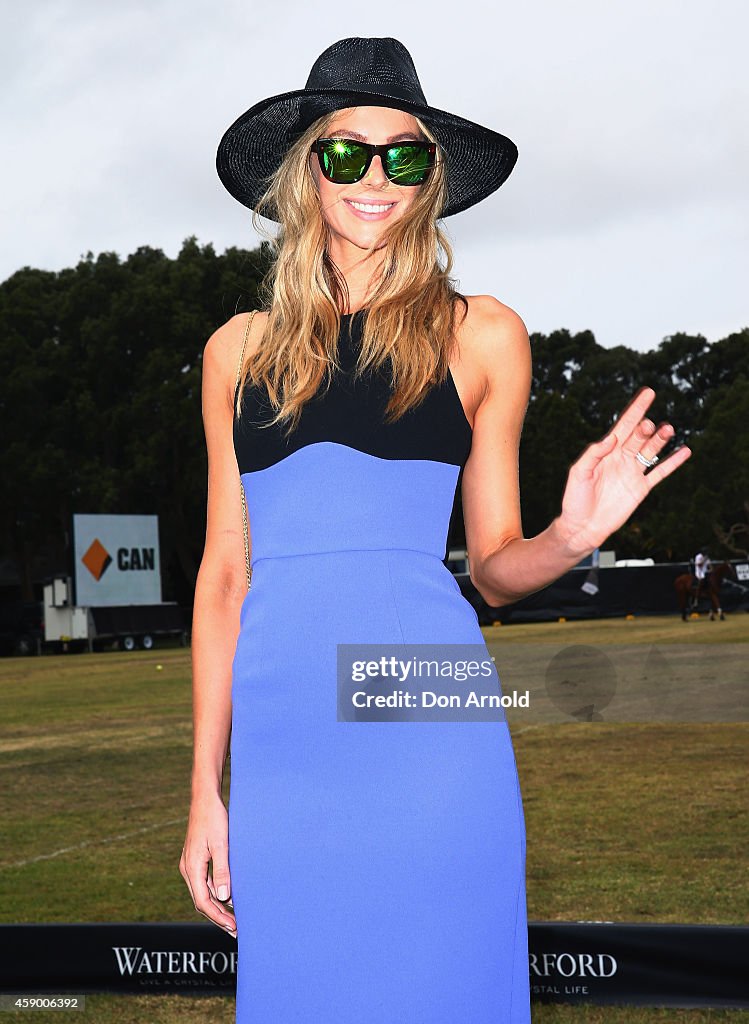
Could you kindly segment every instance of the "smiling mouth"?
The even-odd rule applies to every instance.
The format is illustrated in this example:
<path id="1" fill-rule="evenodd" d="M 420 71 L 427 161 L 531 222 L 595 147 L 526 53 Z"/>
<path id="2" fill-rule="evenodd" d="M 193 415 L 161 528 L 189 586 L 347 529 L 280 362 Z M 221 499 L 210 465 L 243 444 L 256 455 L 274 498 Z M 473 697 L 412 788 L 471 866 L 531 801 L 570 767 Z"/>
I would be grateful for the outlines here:
<path id="1" fill-rule="evenodd" d="M 353 208 L 363 213 L 374 214 L 378 214 L 386 212 L 394 206 L 396 202 L 382 203 L 366 203 L 348 199 L 346 202 L 350 204 Z"/>

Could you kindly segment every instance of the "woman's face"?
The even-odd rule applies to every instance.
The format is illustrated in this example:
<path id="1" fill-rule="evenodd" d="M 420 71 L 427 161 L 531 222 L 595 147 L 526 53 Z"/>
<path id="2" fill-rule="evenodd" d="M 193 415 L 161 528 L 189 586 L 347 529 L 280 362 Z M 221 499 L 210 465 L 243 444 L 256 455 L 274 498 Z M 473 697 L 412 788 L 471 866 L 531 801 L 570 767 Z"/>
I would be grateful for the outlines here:
<path id="1" fill-rule="evenodd" d="M 375 245 L 388 225 L 402 217 L 422 187 L 395 185 L 385 174 L 380 156 L 375 155 L 364 177 L 354 184 L 341 185 L 330 182 L 321 172 L 317 154 L 312 153 L 310 166 L 318 190 L 322 215 L 329 229 L 331 238 L 331 257 L 337 262 L 353 255 L 352 249 L 367 249 Z M 325 133 L 326 137 L 345 137 L 375 144 L 424 139 L 417 121 L 411 114 L 394 109 L 376 106 L 361 106 L 351 110 L 339 112 Z M 362 205 L 369 206 L 369 210 L 362 209 Z"/>

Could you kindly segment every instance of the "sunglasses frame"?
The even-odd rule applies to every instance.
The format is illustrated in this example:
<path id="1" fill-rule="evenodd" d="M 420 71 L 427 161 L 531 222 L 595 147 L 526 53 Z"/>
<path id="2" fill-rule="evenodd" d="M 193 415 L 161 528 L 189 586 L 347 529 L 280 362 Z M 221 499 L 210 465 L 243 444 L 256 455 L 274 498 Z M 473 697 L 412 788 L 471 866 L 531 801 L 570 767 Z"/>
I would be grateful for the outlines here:
<path id="1" fill-rule="evenodd" d="M 426 140 L 416 140 L 406 139 L 399 142 L 377 145 L 341 136 L 320 138 L 312 144 L 311 151 L 317 154 L 321 172 L 325 178 L 335 184 L 355 184 L 363 179 L 370 167 L 375 155 L 380 156 L 384 173 L 390 181 L 402 187 L 412 187 L 424 184 L 434 167 L 436 159 L 437 144 Z M 367 154 L 366 160 L 360 176 L 349 182 L 338 182 L 327 173 L 325 169 L 321 147 L 326 143 L 334 143 L 340 141 L 352 143 L 363 148 Z M 387 154 L 389 150 L 400 148 L 407 145 L 412 145 L 424 150 L 428 153 L 431 161 L 421 182 L 402 182 L 390 175 L 387 163 Z"/>

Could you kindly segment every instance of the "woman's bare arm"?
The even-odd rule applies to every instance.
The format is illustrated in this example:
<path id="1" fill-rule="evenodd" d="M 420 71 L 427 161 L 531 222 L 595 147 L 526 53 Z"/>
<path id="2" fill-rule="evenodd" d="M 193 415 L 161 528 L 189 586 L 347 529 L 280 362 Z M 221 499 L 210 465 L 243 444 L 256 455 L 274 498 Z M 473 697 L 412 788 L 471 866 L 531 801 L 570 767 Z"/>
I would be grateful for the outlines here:
<path id="1" fill-rule="evenodd" d="M 472 447 L 463 475 L 462 500 L 471 580 L 489 605 L 497 607 L 540 589 L 575 565 L 583 555 L 567 553 L 553 525 L 536 537 L 525 540 L 522 533 L 519 478 L 519 447 L 522 428 L 530 394 L 532 367 L 530 343 L 525 323 L 513 310 L 488 295 L 473 301 L 465 327 L 471 334 L 470 351 L 479 362 L 485 384 L 484 395 L 475 414 Z"/>
<path id="2" fill-rule="evenodd" d="M 222 797 L 222 783 L 231 730 L 232 665 L 238 638 L 240 609 L 247 592 L 243 530 L 238 469 L 233 445 L 232 430 L 234 380 L 247 318 L 247 313 L 232 318 L 212 335 L 204 348 L 202 386 L 202 406 L 208 461 L 208 491 L 206 540 L 195 591 L 192 637 L 193 715 L 193 755 L 190 818 L 179 870 L 187 883 L 197 909 L 215 923 L 233 932 L 236 926 L 233 916 L 220 904 L 231 896 L 228 863 L 228 816 Z M 212 860 L 212 873 L 208 873 L 208 862 Z"/>
<path id="3" fill-rule="evenodd" d="M 531 353 L 527 330 L 519 315 L 492 297 L 484 296 L 472 306 L 471 323 L 465 324 L 471 333 L 471 351 L 481 364 L 485 382 L 484 395 L 475 416 L 472 450 L 463 474 L 462 493 L 470 576 L 483 598 L 493 607 L 512 603 L 547 586 L 577 564 L 623 524 L 653 487 L 685 462 L 692 452 L 683 446 L 645 475 L 634 454 L 642 449 L 648 458 L 659 452 L 675 433 L 670 423 L 655 424 L 644 416 L 656 393 L 648 387 L 641 388 L 617 417 L 616 422 L 602 439 L 587 446 L 569 470 L 567 484 L 560 503 L 560 512 L 544 531 L 531 538 L 523 537 L 520 512 L 519 447 L 522 427 L 530 395 Z"/>
<path id="4" fill-rule="evenodd" d="M 193 713 L 194 736 L 192 780 L 192 796 L 220 793 L 230 734 L 231 718 L 231 667 L 239 631 L 239 611 L 247 590 L 238 467 L 232 441 L 232 355 L 237 354 L 246 315 L 234 318 L 215 332 L 205 346 L 203 359 L 202 404 L 208 463 L 208 495 L 205 545 L 195 589 L 192 636 Z"/>

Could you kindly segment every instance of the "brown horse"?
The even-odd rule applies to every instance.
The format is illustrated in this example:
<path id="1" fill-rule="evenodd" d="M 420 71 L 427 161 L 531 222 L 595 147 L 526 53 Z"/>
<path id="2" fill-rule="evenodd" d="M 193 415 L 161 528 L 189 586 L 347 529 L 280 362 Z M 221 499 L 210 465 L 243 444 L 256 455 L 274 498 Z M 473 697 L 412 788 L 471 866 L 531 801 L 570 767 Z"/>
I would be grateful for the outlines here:
<path id="1" fill-rule="evenodd" d="M 715 620 L 716 613 L 721 621 L 726 618 L 720 605 L 719 594 L 725 576 L 737 580 L 736 568 L 728 562 L 724 561 L 710 570 L 706 576 L 695 585 L 692 573 L 681 574 L 675 579 L 674 583 L 682 619 L 687 622 L 688 612 L 697 611 L 700 598 L 705 594 L 711 602 L 710 617 L 711 621 Z"/>

